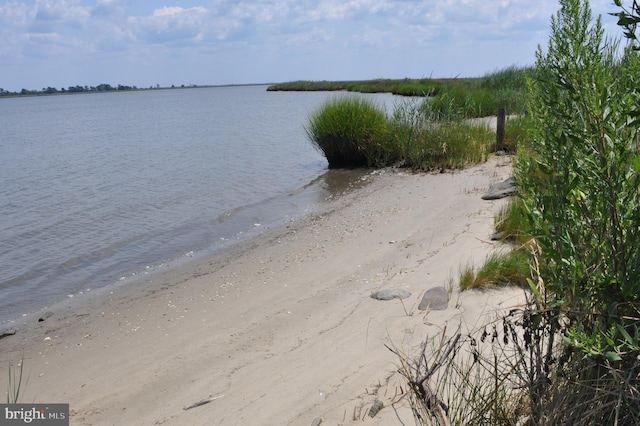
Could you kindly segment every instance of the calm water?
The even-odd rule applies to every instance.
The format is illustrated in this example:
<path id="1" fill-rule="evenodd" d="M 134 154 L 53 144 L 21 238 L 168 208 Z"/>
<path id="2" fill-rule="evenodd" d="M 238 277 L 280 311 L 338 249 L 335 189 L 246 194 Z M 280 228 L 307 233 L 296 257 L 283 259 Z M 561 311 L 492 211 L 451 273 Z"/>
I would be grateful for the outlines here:
<path id="1" fill-rule="evenodd" d="M 322 92 L 266 92 L 266 86 L 252 86 L 0 99 L 0 322 L 21 316 L 84 290 L 97 288 L 146 271 L 166 261 L 209 251 L 312 208 L 332 192 L 341 191 L 344 179 L 329 170 L 323 156 L 311 146 L 303 130 L 309 113 L 334 94 Z M 389 107 L 395 101 L 392 95 L 375 95 L 377 100 Z"/>

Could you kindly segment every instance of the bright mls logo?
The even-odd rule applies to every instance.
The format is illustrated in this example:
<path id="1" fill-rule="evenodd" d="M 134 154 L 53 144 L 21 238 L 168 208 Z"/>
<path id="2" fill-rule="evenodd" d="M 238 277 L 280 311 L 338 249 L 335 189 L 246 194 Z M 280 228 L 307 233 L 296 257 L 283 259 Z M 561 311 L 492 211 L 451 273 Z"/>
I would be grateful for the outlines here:
<path id="1" fill-rule="evenodd" d="M 0 426 L 26 425 L 25 424 L 40 426 L 69 426 L 69 404 L 0 404 Z"/>

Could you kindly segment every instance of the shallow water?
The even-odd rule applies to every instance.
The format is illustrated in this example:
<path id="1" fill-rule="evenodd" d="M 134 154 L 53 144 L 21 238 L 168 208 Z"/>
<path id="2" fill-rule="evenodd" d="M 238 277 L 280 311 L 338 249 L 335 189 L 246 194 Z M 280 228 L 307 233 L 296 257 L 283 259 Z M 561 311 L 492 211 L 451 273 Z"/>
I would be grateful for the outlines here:
<path id="1" fill-rule="evenodd" d="M 248 86 L 0 99 L 0 183 L 0 322 L 25 314 L 79 292 L 94 289 L 144 271 L 166 261 L 217 248 L 313 208 L 315 204 L 351 188 L 361 172 L 328 171 L 324 156 L 311 146 L 303 129 L 309 114 L 330 96 L 348 96 L 323 92 L 266 92 L 266 86 Z M 384 105 L 391 106 L 396 101 L 392 95 L 372 95 Z"/>

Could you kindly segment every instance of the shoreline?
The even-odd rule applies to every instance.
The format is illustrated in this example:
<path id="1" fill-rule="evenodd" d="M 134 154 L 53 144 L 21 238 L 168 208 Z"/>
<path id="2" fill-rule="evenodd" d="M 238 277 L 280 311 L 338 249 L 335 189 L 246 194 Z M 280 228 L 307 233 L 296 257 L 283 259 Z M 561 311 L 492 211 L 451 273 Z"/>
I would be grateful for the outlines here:
<path id="1" fill-rule="evenodd" d="M 138 285 L 167 269 L 182 268 L 194 262 L 194 259 L 214 256 L 217 252 L 225 250 L 248 239 L 259 238 L 261 234 L 275 228 L 281 227 L 314 211 L 321 210 L 334 199 L 357 189 L 368 183 L 373 172 L 354 170 L 327 170 L 301 187 L 260 201 L 232 208 L 212 220 L 221 225 L 217 231 L 217 240 L 210 241 L 204 245 L 192 246 L 163 258 L 139 262 L 136 267 L 129 267 L 119 273 L 113 273 L 112 279 L 82 286 L 75 292 L 58 292 L 53 301 L 37 303 L 32 302 L 21 309 L 12 308 L 9 314 L 5 312 L 0 315 L 0 335 L 6 330 L 11 330 L 22 323 L 57 310 L 62 306 L 89 298 L 94 294 L 119 288 L 125 285 Z"/>
<path id="2" fill-rule="evenodd" d="M 505 289 L 462 293 L 453 288 L 447 311 L 419 311 L 417 307 L 424 292 L 457 277 L 457 268 L 469 262 L 479 265 L 497 244 L 488 241 L 493 229 L 493 215 L 504 201 L 484 201 L 479 199 L 490 184 L 504 180 L 511 172 L 510 157 L 492 157 L 486 163 L 457 172 L 442 174 L 414 174 L 386 171 L 376 175 L 368 185 L 329 203 L 326 207 L 172 270 L 159 271 L 142 285 L 120 287 L 72 301 L 41 322 L 30 319 L 16 334 L 0 339 L 0 365 L 17 364 L 23 356 L 28 382 L 24 385 L 23 401 L 70 404 L 71 424 L 309 424 L 318 418 L 329 424 L 361 423 L 374 400 L 379 398 L 385 406 L 373 419 L 366 415 L 365 424 L 397 424 L 400 415 L 406 424 L 413 424 L 408 399 L 399 394 L 407 386 L 397 371 L 398 361 L 385 345 L 401 348 L 408 353 L 447 326 L 472 326 L 484 315 L 521 300 L 521 289 Z M 413 293 L 403 301 L 377 301 L 368 297 L 373 291 L 397 287 Z M 0 374 L 0 387 L 7 389 L 7 374 Z"/>

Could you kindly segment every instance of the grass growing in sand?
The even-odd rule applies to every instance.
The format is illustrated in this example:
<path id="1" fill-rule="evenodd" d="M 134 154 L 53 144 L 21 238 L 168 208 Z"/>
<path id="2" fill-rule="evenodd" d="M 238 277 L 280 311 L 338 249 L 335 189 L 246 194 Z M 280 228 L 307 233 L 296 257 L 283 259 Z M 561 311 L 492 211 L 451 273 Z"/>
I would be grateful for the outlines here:
<path id="1" fill-rule="evenodd" d="M 495 229 L 500 235 L 500 240 L 510 242 L 517 244 L 523 244 L 531 238 L 531 230 L 528 221 L 527 213 L 522 198 L 515 197 L 510 199 L 506 205 L 501 208 L 495 217 Z"/>
<path id="2" fill-rule="evenodd" d="M 460 274 L 459 286 L 462 291 L 466 290 L 496 286 L 512 285 L 516 284 L 525 285 L 523 277 L 528 276 L 530 267 L 530 253 L 521 248 L 497 252 L 490 255 L 479 269 L 476 272 L 471 264 L 464 267 Z"/>
<path id="3" fill-rule="evenodd" d="M 24 363 L 24 359 L 21 359 L 17 370 L 11 367 L 13 366 L 9 362 L 8 369 L 8 375 L 7 404 L 14 404 L 19 403 L 22 389 L 23 381 Z"/>
<path id="4" fill-rule="evenodd" d="M 331 99 L 312 114 L 306 127 L 307 134 L 315 147 L 324 153 L 331 167 L 369 167 L 402 166 L 422 170 L 455 169 L 486 160 L 487 155 L 495 148 L 495 134 L 480 122 L 471 122 L 470 118 L 495 115 L 499 107 L 506 108 L 509 114 L 523 113 L 526 96 L 526 76 L 532 72 L 528 69 L 512 67 L 475 79 L 433 80 L 429 79 L 413 80 L 374 80 L 363 82 L 342 82 L 339 86 L 349 90 L 363 92 L 389 92 L 416 95 L 423 95 L 397 103 L 390 117 L 372 101 L 355 95 Z M 523 120 L 515 119 L 508 124 L 503 149 L 513 151 L 522 138 Z M 328 82 L 316 85 L 308 85 L 304 82 L 293 82 L 274 90 L 283 90 L 287 87 L 314 88 L 327 87 Z"/>

